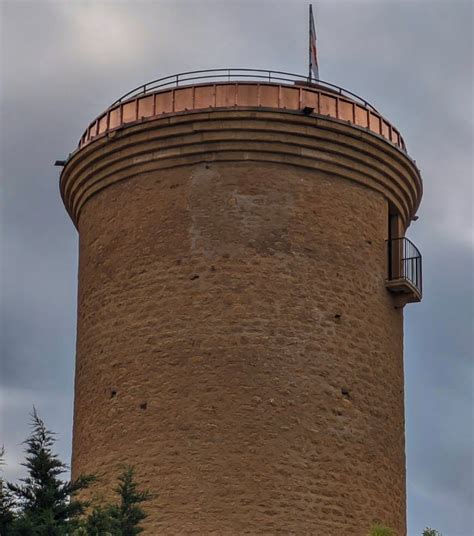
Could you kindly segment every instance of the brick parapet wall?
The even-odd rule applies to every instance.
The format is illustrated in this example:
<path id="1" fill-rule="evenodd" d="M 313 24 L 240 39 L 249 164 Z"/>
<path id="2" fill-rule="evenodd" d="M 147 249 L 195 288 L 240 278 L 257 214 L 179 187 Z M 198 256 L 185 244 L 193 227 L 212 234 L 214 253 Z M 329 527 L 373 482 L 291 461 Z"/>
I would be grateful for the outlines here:
<path id="1" fill-rule="evenodd" d="M 343 93 L 342 87 L 340 93 L 321 86 L 288 85 L 274 82 L 266 83 L 251 81 L 234 81 L 235 82 L 206 83 L 163 89 L 155 92 L 136 95 L 111 106 L 90 124 L 79 143 L 80 148 L 116 129 L 133 123 L 146 121 L 162 116 L 173 116 L 181 112 L 188 113 L 192 111 L 241 109 L 252 107 L 257 110 L 264 109 L 276 109 L 301 112 L 305 108 L 313 114 L 338 120 L 369 130 L 406 152 L 404 140 L 396 128 L 367 103 Z"/>

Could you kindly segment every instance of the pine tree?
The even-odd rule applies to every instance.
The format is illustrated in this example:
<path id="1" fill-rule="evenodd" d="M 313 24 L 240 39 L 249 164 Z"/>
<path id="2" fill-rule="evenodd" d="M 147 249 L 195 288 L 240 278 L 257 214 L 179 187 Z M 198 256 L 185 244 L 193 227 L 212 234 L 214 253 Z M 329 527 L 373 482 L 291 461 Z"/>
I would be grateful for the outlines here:
<path id="1" fill-rule="evenodd" d="M 31 425 L 33 430 L 25 442 L 26 448 L 26 461 L 22 464 L 26 467 L 28 476 L 21 480 L 22 484 L 7 484 L 9 491 L 14 494 L 19 512 L 17 517 L 13 523 L 9 534 L 16 536 L 62 536 L 71 533 L 73 529 L 79 525 L 79 518 L 84 511 L 86 504 L 72 497 L 74 493 L 89 486 L 94 479 L 92 476 L 85 476 L 73 481 L 64 481 L 59 478 L 68 468 L 52 450 L 55 441 L 53 433 L 47 429 L 35 410 L 33 408 Z"/>
<path id="2" fill-rule="evenodd" d="M 427 527 L 423 532 L 423 536 L 443 536 L 437 530 Z"/>
<path id="3" fill-rule="evenodd" d="M 2 476 L 0 472 L 0 535 L 5 536 L 9 534 L 15 517 L 14 510 L 15 502 L 12 494 Z M 5 462 L 3 460 L 5 451 L 3 445 L 0 449 L 0 471 Z"/>
<path id="4" fill-rule="evenodd" d="M 115 507 L 111 507 L 111 513 L 117 524 L 118 532 L 121 536 L 134 536 L 144 531 L 139 525 L 147 516 L 139 504 L 150 499 L 151 497 L 150 493 L 146 491 L 140 491 L 137 484 L 134 479 L 134 469 L 128 466 L 119 477 L 119 482 L 118 486 L 115 490 L 120 498 L 120 504 Z"/>
<path id="5" fill-rule="evenodd" d="M 145 491 L 140 491 L 137 484 L 134 479 L 134 469 L 128 466 L 119 477 L 119 483 L 115 490 L 118 495 L 120 500 L 118 504 L 95 507 L 88 516 L 81 530 L 77 531 L 73 536 L 82 536 L 86 534 L 89 536 L 133 536 L 142 532 L 143 528 L 140 527 L 140 523 L 146 518 L 146 514 L 141 508 L 140 504 L 150 499 L 151 495 Z"/>
<path id="6" fill-rule="evenodd" d="M 99 507 L 94 508 L 85 521 L 80 529 L 74 532 L 74 536 L 121 536 L 119 529 L 118 522 L 116 518 L 116 506 Z"/>

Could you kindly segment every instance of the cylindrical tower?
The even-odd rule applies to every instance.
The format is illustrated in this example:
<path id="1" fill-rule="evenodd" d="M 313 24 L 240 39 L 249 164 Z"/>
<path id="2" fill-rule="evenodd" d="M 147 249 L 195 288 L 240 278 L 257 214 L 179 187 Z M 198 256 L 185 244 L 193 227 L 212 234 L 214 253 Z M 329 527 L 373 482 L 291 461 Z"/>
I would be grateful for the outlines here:
<path id="1" fill-rule="evenodd" d="M 103 476 L 98 485 L 106 498 L 123 463 L 135 465 L 139 482 L 156 494 L 148 506 L 147 534 L 182 535 L 296 534 L 364 536 L 377 519 L 396 529 L 397 536 L 406 534 L 403 357 L 403 304 L 421 299 L 421 259 L 415 247 L 403 236 L 421 200 L 422 181 L 397 129 L 361 98 L 325 83 L 308 84 L 294 76 L 251 71 L 250 78 L 233 80 L 244 72 L 224 71 L 192 75 L 211 78 L 174 77 L 143 86 L 114 104 L 91 124 L 61 174 L 61 194 L 80 236 L 77 352 L 72 474 L 95 473 Z"/>

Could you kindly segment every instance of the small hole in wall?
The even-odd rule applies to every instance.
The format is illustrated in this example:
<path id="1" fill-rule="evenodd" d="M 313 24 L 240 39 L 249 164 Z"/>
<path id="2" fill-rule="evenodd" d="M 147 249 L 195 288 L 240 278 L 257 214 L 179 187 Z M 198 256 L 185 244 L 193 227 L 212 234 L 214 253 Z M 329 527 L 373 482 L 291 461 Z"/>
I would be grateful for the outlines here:
<path id="1" fill-rule="evenodd" d="M 210 271 L 215 272 L 216 270 L 215 266 L 212 265 L 210 268 Z"/>
<path id="2" fill-rule="evenodd" d="M 177 259 L 176 263 L 177 265 L 181 265 L 181 261 L 182 263 L 181 259 Z"/>
<path id="3" fill-rule="evenodd" d="M 366 240 L 367 244 L 372 245 L 372 240 Z"/>
<path id="4" fill-rule="evenodd" d="M 199 279 L 200 276 L 197 274 L 195 274 L 191 276 L 190 279 L 190 280 L 194 280 Z"/>
<path id="5" fill-rule="evenodd" d="M 344 387 L 342 388 L 341 389 L 341 393 L 345 398 L 349 399 L 351 398 L 349 389 L 348 389 Z"/>
<path id="6" fill-rule="evenodd" d="M 146 410 L 147 408 L 147 402 L 142 402 L 144 403 L 141 403 L 139 407 L 141 408 L 139 409 Z"/>
<path id="7" fill-rule="evenodd" d="M 117 391 L 115 389 L 111 389 L 110 392 L 110 398 L 114 398 L 117 394 Z"/>
<path id="8" fill-rule="evenodd" d="M 339 320 L 340 319 L 342 315 L 338 313 L 334 315 L 334 318 Z"/>

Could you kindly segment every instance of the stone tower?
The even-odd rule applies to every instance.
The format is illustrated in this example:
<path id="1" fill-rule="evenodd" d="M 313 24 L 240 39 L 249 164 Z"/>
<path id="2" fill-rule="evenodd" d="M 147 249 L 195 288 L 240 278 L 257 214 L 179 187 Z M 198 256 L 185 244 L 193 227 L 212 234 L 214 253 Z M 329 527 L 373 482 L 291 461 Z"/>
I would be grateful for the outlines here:
<path id="1" fill-rule="evenodd" d="M 72 474 L 95 473 L 103 476 L 95 491 L 106 499 L 123 464 L 134 464 L 139 482 L 156 495 L 148 505 L 147 535 L 365 535 L 376 519 L 394 527 L 398 536 L 406 535 L 403 348 L 403 305 L 421 299 L 421 256 L 404 236 L 421 200 L 423 182 L 398 130 L 363 99 L 328 83 L 309 84 L 294 75 L 224 70 L 171 77 L 142 86 L 118 101 L 91 123 L 62 171 L 60 187 L 65 206 L 78 230 L 80 242 L 77 348 Z"/>

